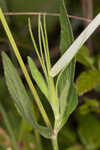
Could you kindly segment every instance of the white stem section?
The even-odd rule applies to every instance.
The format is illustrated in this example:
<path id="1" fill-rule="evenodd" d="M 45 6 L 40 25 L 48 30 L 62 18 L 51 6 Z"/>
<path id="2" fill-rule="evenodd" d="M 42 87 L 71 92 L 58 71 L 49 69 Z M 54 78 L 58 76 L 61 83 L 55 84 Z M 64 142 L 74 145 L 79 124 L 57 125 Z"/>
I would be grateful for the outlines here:
<path id="1" fill-rule="evenodd" d="M 82 46 L 92 34 L 97 28 L 100 24 L 100 12 L 91 22 L 84 30 L 80 35 L 73 43 L 68 49 L 57 62 L 52 68 L 50 72 L 50 76 L 54 77 L 55 76 L 66 66 L 68 66 L 68 65 L 79 50 Z"/>

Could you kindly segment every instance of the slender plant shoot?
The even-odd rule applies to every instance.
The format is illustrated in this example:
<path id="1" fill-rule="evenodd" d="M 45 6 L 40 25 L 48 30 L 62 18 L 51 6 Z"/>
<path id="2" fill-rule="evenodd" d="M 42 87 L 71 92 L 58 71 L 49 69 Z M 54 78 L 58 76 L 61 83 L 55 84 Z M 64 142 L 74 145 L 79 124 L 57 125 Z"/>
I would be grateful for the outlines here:
<path id="1" fill-rule="evenodd" d="M 53 77 L 57 75 L 64 67 L 68 66 L 68 65 L 79 50 L 82 46 L 92 34 L 97 28 L 100 24 L 100 12 L 93 20 L 80 35 L 73 43 L 69 48 L 57 62 L 52 68 L 50 72 L 50 75 Z"/>

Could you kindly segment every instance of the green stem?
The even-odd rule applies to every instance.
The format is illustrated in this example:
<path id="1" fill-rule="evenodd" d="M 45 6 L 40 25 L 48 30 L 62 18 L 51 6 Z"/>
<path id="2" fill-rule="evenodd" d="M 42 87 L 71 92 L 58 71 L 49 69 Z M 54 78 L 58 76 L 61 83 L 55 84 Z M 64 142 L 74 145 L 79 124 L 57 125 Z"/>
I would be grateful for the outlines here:
<path id="1" fill-rule="evenodd" d="M 36 144 L 37 150 L 43 150 L 41 140 L 41 138 L 39 134 L 36 130 L 33 131 L 35 132 Z"/>
<path id="2" fill-rule="evenodd" d="M 52 139 L 52 142 L 53 150 L 59 150 L 57 138 L 57 135 L 56 137 Z"/>
<path id="3" fill-rule="evenodd" d="M 17 142 L 14 134 L 11 126 L 6 113 L 1 103 L 0 104 L 0 110 L 2 114 L 6 127 L 8 131 L 9 135 L 11 139 L 13 149 L 15 150 L 19 150 Z"/>
<path id="4" fill-rule="evenodd" d="M 49 72 L 51 68 L 50 55 L 49 50 L 48 39 L 46 27 L 46 16 L 44 14 L 43 18 L 44 26 L 44 31 L 46 44 L 47 53 L 47 57 L 49 66 Z"/>
<path id="5" fill-rule="evenodd" d="M 44 108 L 42 104 L 35 88 L 33 85 L 33 84 L 30 77 L 28 73 L 25 65 L 18 50 L 17 46 L 15 42 L 11 32 L 7 23 L 4 15 L 3 14 L 1 7 L 0 10 L 0 19 L 2 23 L 7 35 L 11 45 L 18 61 L 21 68 L 23 72 L 29 87 L 33 95 L 37 105 L 47 126 L 50 127 L 51 127 L 51 124 Z"/>

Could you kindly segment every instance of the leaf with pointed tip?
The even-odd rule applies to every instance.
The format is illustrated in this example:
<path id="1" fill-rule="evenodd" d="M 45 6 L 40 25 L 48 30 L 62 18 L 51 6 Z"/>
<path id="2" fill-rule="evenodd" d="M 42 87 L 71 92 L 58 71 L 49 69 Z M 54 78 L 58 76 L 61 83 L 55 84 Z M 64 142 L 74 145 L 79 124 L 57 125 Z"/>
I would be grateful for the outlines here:
<path id="1" fill-rule="evenodd" d="M 56 89 L 59 99 L 60 112 L 61 114 L 62 115 L 65 111 L 68 101 L 69 92 L 72 87 L 73 80 L 74 76 L 75 66 L 75 60 L 74 58 L 67 68 L 65 67 L 63 70 L 59 75 L 57 80 Z M 73 40 L 73 35 L 71 27 L 67 13 L 64 2 L 64 0 L 60 0 L 60 17 L 61 31 L 61 35 L 60 48 L 62 55 L 65 52 L 68 47 L 72 44 Z"/>
<path id="2" fill-rule="evenodd" d="M 37 85 L 46 97 L 47 99 L 48 97 L 48 89 L 45 81 L 42 75 L 39 71 L 34 62 L 31 58 L 31 57 L 28 56 L 28 62 L 31 73 L 33 78 L 37 84 Z"/>
<path id="3" fill-rule="evenodd" d="M 64 1 L 65 0 L 60 0 L 60 19 L 61 33 L 60 48 L 62 55 L 64 53 L 73 42 L 74 40 L 71 26 L 68 16 Z"/>
<path id="4" fill-rule="evenodd" d="M 5 79 L 6 77 L 6 83 L 11 96 L 12 96 L 14 102 L 17 109 L 20 114 L 34 129 L 38 130 L 39 133 L 43 136 L 47 138 L 50 138 L 51 134 L 51 130 L 50 129 L 39 125 L 36 121 L 34 117 L 33 112 L 34 111 L 32 106 L 32 102 L 29 97 L 23 84 L 14 66 L 7 55 L 6 54 L 5 52 L 2 52 L 2 56 L 4 69 Z"/>

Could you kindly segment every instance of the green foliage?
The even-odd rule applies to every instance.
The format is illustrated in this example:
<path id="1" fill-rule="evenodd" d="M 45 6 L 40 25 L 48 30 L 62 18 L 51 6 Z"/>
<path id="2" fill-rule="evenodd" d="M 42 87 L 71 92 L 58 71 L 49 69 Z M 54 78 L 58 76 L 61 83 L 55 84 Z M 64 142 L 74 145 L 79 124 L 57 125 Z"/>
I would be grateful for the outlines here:
<path id="1" fill-rule="evenodd" d="M 5 93 L 6 91 L 6 95 L 8 92 L 8 91 L 5 84 L 4 83 L 4 78 L 0 77 L 0 89 L 3 89 L 1 90 L 0 91 L 0 98 L 1 100 L 6 98 L 7 95 L 6 96 Z"/>
<path id="2" fill-rule="evenodd" d="M 60 44 L 60 48 L 62 55 L 72 43 L 74 39 L 73 36 L 72 30 L 68 16 L 66 9 L 64 0 L 60 0 L 60 21 L 61 29 L 61 33 L 60 37 L 61 36 Z"/>
<path id="3" fill-rule="evenodd" d="M 90 99 L 86 97 L 83 97 L 84 101 L 84 105 L 83 103 L 79 108 L 80 115 L 81 114 L 87 114 L 91 112 L 95 112 L 100 113 L 100 107 L 99 109 L 100 104 L 99 100 L 95 99 Z"/>
<path id="4" fill-rule="evenodd" d="M 78 92 L 78 95 L 81 95 L 91 90 L 97 86 L 100 82 L 100 72 L 96 70 L 87 70 L 89 71 L 85 71 L 80 74 L 76 81 L 77 88 Z"/>
<path id="5" fill-rule="evenodd" d="M 100 122 L 94 115 L 90 114 L 86 115 L 82 116 L 82 115 L 78 117 L 79 123 L 78 133 L 82 142 L 88 150 L 94 150 L 99 148 L 100 146 Z"/>
<path id="6" fill-rule="evenodd" d="M 65 69 L 58 77 L 56 86 L 57 92 L 59 98 L 60 108 L 60 112 L 63 116 L 64 111 L 65 113 L 66 106 L 68 102 L 68 99 L 70 87 L 70 79 L 69 70 L 67 70 Z M 62 74 L 64 74 L 63 78 L 62 75 Z"/>
<path id="7" fill-rule="evenodd" d="M 89 68 L 93 68 L 91 69 L 95 68 L 93 66 L 93 62 L 94 62 L 93 58 L 89 56 L 89 50 L 85 45 L 83 46 L 82 47 L 79 51 L 76 56 L 76 60 L 80 63 L 84 65 Z"/>
<path id="8" fill-rule="evenodd" d="M 43 106 L 40 100 L 36 90 L 27 71 L 26 67 L 23 61 L 18 49 L 12 34 L 8 25 L 6 21 L 6 19 L 3 13 L 1 7 L 0 9 L 0 19 L 2 23 L 6 33 L 10 42 L 16 57 L 23 72 L 26 80 L 31 91 L 33 96 L 34 96 L 35 100 L 42 115 L 44 120 L 48 127 L 52 126 L 51 125 L 45 110 L 43 107 Z"/>
<path id="9" fill-rule="evenodd" d="M 44 24 L 43 28 L 40 17 L 39 15 L 38 26 L 38 34 L 39 38 L 40 54 L 39 52 L 32 32 L 30 20 L 29 21 L 29 30 L 35 50 L 39 59 L 45 76 L 46 82 L 41 74 L 30 57 L 28 57 L 28 61 L 32 76 L 35 81 L 40 89 L 44 94 L 49 101 L 50 104 L 54 113 L 55 120 L 54 125 L 54 131 L 46 127 L 41 126 L 37 123 L 36 118 L 34 115 L 34 111 L 32 102 L 29 97 L 23 84 L 14 66 L 7 55 L 3 52 L 2 53 L 3 64 L 4 68 L 4 72 L 8 89 L 12 97 L 16 107 L 21 116 L 35 129 L 42 135 L 47 138 L 54 138 L 52 141 L 53 145 L 57 150 L 58 148 L 57 143 L 57 139 L 56 141 L 58 131 L 61 129 L 68 119 L 70 115 L 75 109 L 77 105 L 77 98 L 76 89 L 74 83 L 73 84 L 74 74 L 75 60 L 72 60 L 72 61 L 69 66 L 62 71 L 58 77 L 56 87 L 56 91 L 53 79 L 49 74 L 51 68 L 49 52 L 47 36 L 46 30 L 46 26 L 45 17 L 44 18 Z M 61 53 L 63 54 L 66 49 L 70 46 L 73 41 L 73 36 L 71 27 L 66 10 L 65 6 L 64 1 L 60 1 L 60 11 L 61 17 L 60 15 L 61 31 L 61 41 L 60 45 Z M 22 70 L 24 74 L 28 84 L 35 98 L 38 100 L 38 96 L 33 85 L 25 67 L 24 63 L 20 55 L 17 47 L 9 28 L 3 15 L 2 10 L 1 10 L 0 14 L 2 23 L 9 39 L 14 51 Z M 47 122 L 48 116 L 46 116 L 45 112 L 40 101 L 39 100 L 38 102 L 38 106 L 42 112 L 42 116 L 44 113 L 47 118 L 46 119 Z M 19 134 L 19 139 L 21 139 L 23 135 L 23 131 Z M 53 133 L 57 133 L 54 136 Z"/>
<path id="10" fill-rule="evenodd" d="M 34 62 L 29 56 L 28 58 L 28 62 L 31 72 L 33 78 L 37 84 L 37 85 L 44 94 L 46 97 L 47 99 L 48 97 L 48 88 L 44 79 L 42 75 L 39 71 Z"/>
<path id="11" fill-rule="evenodd" d="M 45 16 L 44 19 L 44 28 L 42 28 L 42 25 L 41 20 L 39 15 L 38 24 L 39 22 L 38 29 L 39 44 L 40 48 L 40 54 L 36 44 L 32 31 L 30 19 L 29 20 L 28 24 L 29 26 L 29 30 L 33 45 L 34 45 L 35 51 L 37 55 L 41 65 L 43 71 L 45 76 L 46 82 L 47 80 L 48 94 L 47 92 L 48 96 L 49 97 L 47 97 L 50 104 L 52 108 L 54 115 L 55 119 L 59 114 L 59 108 L 58 104 L 59 105 L 57 97 L 55 90 L 54 83 L 52 77 L 51 78 L 49 74 L 51 66 L 50 63 L 49 51 L 47 38 L 46 27 L 45 20 Z M 42 49 L 42 44 L 43 42 L 43 47 Z M 41 40 L 42 38 L 42 41 Z"/>
<path id="12" fill-rule="evenodd" d="M 85 93 L 94 89 L 96 92 L 100 92 L 100 60 L 99 55 L 94 58 L 89 56 L 89 50 L 85 45 L 81 48 L 76 57 L 77 61 L 85 66 L 88 70 L 81 73 L 77 79 L 76 83 L 77 87 L 77 90 L 74 83 L 75 59 L 72 60 L 68 67 L 65 67 L 55 80 L 49 75 L 51 67 L 49 52 L 48 39 L 46 31 L 46 23 L 45 16 L 43 16 L 43 25 L 41 20 L 41 16 L 38 17 L 38 44 L 37 46 L 32 31 L 37 24 L 35 18 L 31 25 L 30 19 L 28 20 L 29 30 L 35 51 L 39 59 L 43 71 L 43 75 L 38 69 L 34 61 L 28 56 L 28 62 L 32 77 L 36 83 L 39 88 L 36 91 L 27 71 L 24 63 L 20 55 L 17 47 L 10 31 L 8 27 L 4 25 L 6 24 L 0 13 L 1 20 L 14 51 L 18 61 L 24 74 L 25 78 L 32 93 L 33 93 L 32 98 L 29 96 L 28 89 L 25 88 L 20 78 L 16 69 L 7 55 L 3 51 L 2 56 L 3 60 L 4 72 L 8 89 L 13 101 L 16 106 L 19 113 L 23 118 L 21 120 L 20 116 L 13 114 L 13 108 L 8 106 L 11 102 L 11 98 L 9 98 L 7 89 L 4 86 L 4 79 L 0 80 L 0 99 L 6 111 L 6 117 L 11 125 L 11 130 L 8 126 L 8 133 L 11 139 L 11 143 L 13 143 L 13 138 L 16 145 L 16 138 L 18 144 L 23 142 L 23 150 L 42 150 L 41 142 L 41 138 L 45 149 L 52 150 L 49 142 L 40 136 L 41 135 L 52 140 L 54 150 L 58 150 L 57 141 L 57 135 L 60 130 L 59 138 L 59 142 L 62 150 L 67 148 L 67 150 L 97 150 L 100 146 L 100 122 L 99 118 L 95 118 L 97 113 L 100 114 L 100 105 L 99 98 L 87 98 L 87 94 L 85 97 L 81 97 L 82 99 L 82 104 L 71 118 L 70 116 L 76 108 L 78 104 L 78 100 L 77 91 L 78 89 L 78 94 L 79 96 Z M 61 56 L 67 50 L 74 40 L 72 31 L 65 5 L 64 0 L 59 0 L 60 14 L 60 21 L 61 29 L 60 42 L 60 46 Z M 34 7 L 33 5 L 33 1 L 27 2 L 23 1 L 15 1 L 9 0 L 9 10 L 25 11 L 36 10 L 41 6 L 40 10 L 44 10 L 48 5 L 48 9 L 51 12 L 57 11 L 56 10 L 58 0 L 50 2 L 48 0 L 45 2 L 40 0 L 38 1 L 34 1 Z M 17 45 L 26 48 L 20 53 L 26 54 L 25 50 L 27 47 L 29 56 L 30 42 L 22 39 L 24 30 L 23 23 L 26 24 L 25 20 L 27 16 L 24 17 L 14 17 L 13 20 L 17 27 L 19 26 L 19 32 L 14 28 L 15 38 L 18 32 L 17 41 Z M 38 107 L 40 111 L 45 116 L 46 124 L 47 127 L 42 126 L 39 124 L 44 124 L 43 119 L 42 121 L 41 116 L 37 117 L 37 106 L 34 112 L 34 105 L 32 101 L 33 95 Z M 49 31 L 54 30 L 54 25 L 58 18 L 48 17 L 47 20 L 47 25 L 49 25 Z M 51 114 L 49 115 L 44 111 L 49 109 L 54 113 L 54 119 Z M 1 116 L 3 108 L 0 102 L 0 117 L 6 118 L 3 115 Z M 1 145 L 4 145 L 0 143 L 0 150 L 9 148 Z M 70 118 L 70 123 L 68 127 L 64 124 L 68 121 L 69 116 Z M 1 1 L 4 6 L 6 11 L 6 1 Z M 4 38 L 3 40 L 1 37 L 0 42 L 9 42 Z M 52 121 L 52 128 L 51 126 L 51 122 L 49 123 L 48 115 Z M 0 125 L 5 129 L 2 123 L 2 120 L 0 120 Z M 20 30 L 22 35 L 19 38 Z M 24 41 L 24 44 L 23 44 L 18 41 Z M 96 66 L 97 67 L 99 71 L 96 70 Z M 50 3 L 53 7 L 49 6 Z M 67 3 L 72 1 L 67 1 Z M 42 106 L 41 99 L 43 103 Z M 48 103 L 51 105 L 46 105 Z M 93 114 L 94 111 L 96 114 Z M 73 5 L 71 8 L 73 9 Z M 47 103 L 46 98 L 48 101 Z M 25 3 L 25 5 L 22 4 Z M 92 114 L 89 113 L 92 112 Z M 1 139 L 2 142 L 2 136 Z"/>
<path id="13" fill-rule="evenodd" d="M 72 60 L 72 61 L 69 66 L 62 71 L 59 75 L 57 81 L 56 88 L 59 99 L 60 107 L 60 114 L 61 116 L 60 121 L 61 125 L 60 123 L 60 129 L 65 123 L 67 119 L 68 121 L 68 118 L 72 112 L 73 112 L 77 105 L 77 97 L 76 90 L 73 85 L 74 71 L 75 64 L 75 60 Z M 64 0 L 62 1 L 60 0 L 60 15 L 61 31 L 61 35 L 60 48 L 62 55 L 68 47 L 72 44 L 73 40 L 73 36 L 71 27 L 66 10 L 64 2 Z M 66 120 L 65 118 L 64 116 L 66 116 Z"/>
<path id="14" fill-rule="evenodd" d="M 76 108 L 78 104 L 78 98 L 77 97 L 75 85 L 73 83 L 72 89 L 71 87 L 71 92 L 69 94 L 67 105 L 66 109 L 63 115 L 64 116 L 60 116 L 62 117 L 60 121 L 61 125 L 60 123 L 60 127 L 61 129 L 66 122 L 71 114 Z M 64 105 L 63 107 L 65 107 Z"/>
<path id="15" fill-rule="evenodd" d="M 6 77 L 6 81 L 8 88 L 9 91 L 14 101 L 16 107 L 21 116 L 29 123 L 31 123 L 29 124 L 40 132 L 40 134 L 41 134 L 46 137 L 50 138 L 51 134 L 50 135 L 50 131 L 49 129 L 38 125 L 36 121 L 33 116 L 33 112 L 34 112 L 32 105 L 32 102 L 27 94 L 27 93 L 23 84 L 15 68 L 8 57 L 3 51 L 2 53 L 3 61 L 5 77 Z"/>

